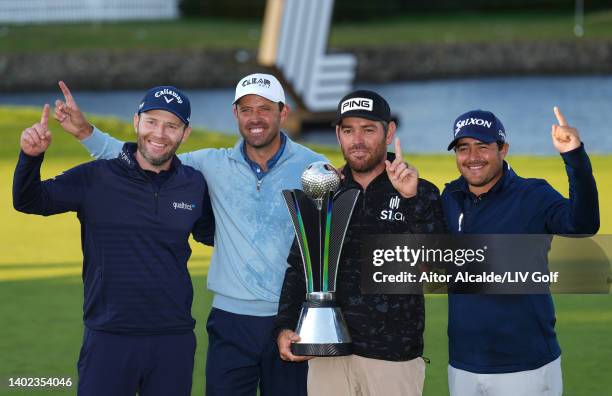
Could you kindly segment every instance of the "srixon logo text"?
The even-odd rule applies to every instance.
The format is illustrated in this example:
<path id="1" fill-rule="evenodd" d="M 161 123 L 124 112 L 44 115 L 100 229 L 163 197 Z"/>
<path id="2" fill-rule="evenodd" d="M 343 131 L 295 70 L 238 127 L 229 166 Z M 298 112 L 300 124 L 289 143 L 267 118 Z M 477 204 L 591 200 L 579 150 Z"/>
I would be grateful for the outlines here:
<path id="1" fill-rule="evenodd" d="M 467 119 L 461 120 L 456 123 L 455 135 L 459 132 L 462 127 L 469 125 L 474 125 L 483 126 L 487 128 L 491 128 L 493 122 L 485 120 L 476 118 L 469 118 Z"/>

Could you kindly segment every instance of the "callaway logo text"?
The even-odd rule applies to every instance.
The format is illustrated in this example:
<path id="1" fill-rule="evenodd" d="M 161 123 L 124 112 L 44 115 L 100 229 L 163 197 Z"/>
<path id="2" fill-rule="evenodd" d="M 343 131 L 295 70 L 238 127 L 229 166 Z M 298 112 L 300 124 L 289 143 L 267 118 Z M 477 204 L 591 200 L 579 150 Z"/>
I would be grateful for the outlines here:
<path id="1" fill-rule="evenodd" d="M 182 98 L 177 93 L 172 90 L 165 88 L 165 89 L 155 92 L 155 97 L 157 98 L 163 95 L 166 102 L 169 103 L 174 100 L 175 97 L 177 101 L 180 104 L 184 103 L 183 102 Z M 170 98 L 165 95 L 169 95 L 173 97 L 174 98 Z"/>

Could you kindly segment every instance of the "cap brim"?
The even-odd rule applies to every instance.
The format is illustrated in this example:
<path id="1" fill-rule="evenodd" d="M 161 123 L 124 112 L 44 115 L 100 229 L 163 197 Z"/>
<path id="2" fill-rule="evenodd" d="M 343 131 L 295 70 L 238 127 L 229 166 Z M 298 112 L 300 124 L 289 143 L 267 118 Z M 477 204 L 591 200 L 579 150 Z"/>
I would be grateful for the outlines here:
<path id="1" fill-rule="evenodd" d="M 232 104 L 233 105 L 234 105 L 243 97 L 249 95 L 256 95 L 262 97 L 275 103 L 285 103 L 282 99 L 278 100 L 275 100 L 268 97 L 259 93 L 246 93 L 236 98 L 235 99 Z"/>
<path id="2" fill-rule="evenodd" d="M 447 152 L 454 148 L 459 140 L 463 138 L 472 138 L 488 144 L 499 141 L 501 141 L 489 135 L 482 134 L 475 132 L 466 131 L 461 133 L 461 134 L 451 141 L 452 142 L 448 145 Z"/>
<path id="3" fill-rule="evenodd" d="M 189 125 L 189 121 L 184 119 L 182 115 L 181 115 L 177 112 L 167 108 L 160 106 L 151 106 L 153 107 L 148 107 L 141 109 L 138 110 L 137 114 L 138 114 L 152 110 L 163 110 L 171 113 L 178 117 L 187 127 Z"/>
<path id="4" fill-rule="evenodd" d="M 340 122 L 342 119 L 351 117 L 368 119 L 369 120 L 383 122 L 391 122 L 391 120 L 385 120 L 380 117 L 374 116 L 376 115 L 366 114 L 359 114 L 355 113 L 351 114 L 347 112 L 347 113 L 343 114 L 339 116 L 333 121 L 331 125 L 333 126 L 337 126 Z"/>

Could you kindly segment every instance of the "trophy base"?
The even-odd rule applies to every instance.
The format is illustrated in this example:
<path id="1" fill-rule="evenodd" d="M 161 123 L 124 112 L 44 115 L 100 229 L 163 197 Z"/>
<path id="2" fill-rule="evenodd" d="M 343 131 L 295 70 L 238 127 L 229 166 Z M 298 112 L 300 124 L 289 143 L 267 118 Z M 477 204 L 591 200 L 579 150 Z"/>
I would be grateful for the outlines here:
<path id="1" fill-rule="evenodd" d="M 294 355 L 303 356 L 343 356 L 352 354 L 352 344 L 349 332 L 340 309 L 335 303 L 333 293 L 327 292 L 315 292 L 307 294 L 307 301 L 303 303 L 300 317 L 295 331 L 299 336 L 301 340 L 299 342 L 291 344 L 291 350 Z"/>
<path id="2" fill-rule="evenodd" d="M 291 343 L 291 350 L 294 355 L 301 356 L 333 357 L 334 356 L 344 356 L 352 354 L 352 343 L 336 343 L 318 344 L 296 343 Z"/>

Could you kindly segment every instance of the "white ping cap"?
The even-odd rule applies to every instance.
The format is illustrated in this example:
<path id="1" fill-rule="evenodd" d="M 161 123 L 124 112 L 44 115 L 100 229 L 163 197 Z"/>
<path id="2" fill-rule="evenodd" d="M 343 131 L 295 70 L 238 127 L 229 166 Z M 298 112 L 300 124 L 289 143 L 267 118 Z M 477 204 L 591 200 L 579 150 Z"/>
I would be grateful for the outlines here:
<path id="1" fill-rule="evenodd" d="M 234 104 L 242 97 L 246 95 L 253 94 L 263 97 L 273 102 L 280 102 L 285 103 L 285 95 L 282 87 L 279 81 L 272 75 L 268 74 L 257 73 L 246 76 L 239 81 L 236 87 Z"/>

